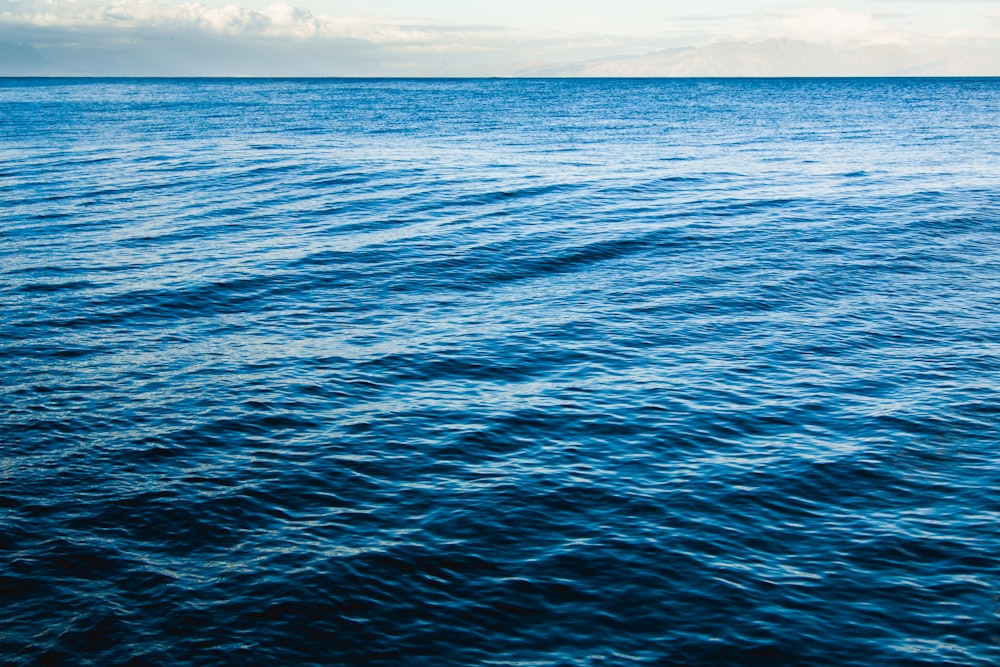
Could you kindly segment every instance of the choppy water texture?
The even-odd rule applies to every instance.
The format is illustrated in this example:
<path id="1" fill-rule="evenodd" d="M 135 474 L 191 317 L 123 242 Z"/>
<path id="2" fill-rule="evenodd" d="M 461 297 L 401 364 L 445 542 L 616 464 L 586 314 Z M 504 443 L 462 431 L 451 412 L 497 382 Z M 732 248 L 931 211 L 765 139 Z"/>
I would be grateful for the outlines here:
<path id="1" fill-rule="evenodd" d="M 2 398 L 0 475 L 0 662 L 11 665 L 986 665 L 1000 662 L 1000 437 L 1000 80 L 536 81 L 117 81 L 0 80 L 0 327 Z"/>

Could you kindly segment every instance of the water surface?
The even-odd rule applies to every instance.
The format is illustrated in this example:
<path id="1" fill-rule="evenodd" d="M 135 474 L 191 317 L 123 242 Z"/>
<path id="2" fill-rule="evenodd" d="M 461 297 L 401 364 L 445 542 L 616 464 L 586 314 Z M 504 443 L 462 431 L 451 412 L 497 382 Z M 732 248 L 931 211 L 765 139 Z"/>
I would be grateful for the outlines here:
<path id="1" fill-rule="evenodd" d="M 1000 466 L 1000 141 L 1000 80 L 6 80 L 0 84 L 0 657 L 11 666 L 42 665 L 987 665 L 1000 663 Z"/>

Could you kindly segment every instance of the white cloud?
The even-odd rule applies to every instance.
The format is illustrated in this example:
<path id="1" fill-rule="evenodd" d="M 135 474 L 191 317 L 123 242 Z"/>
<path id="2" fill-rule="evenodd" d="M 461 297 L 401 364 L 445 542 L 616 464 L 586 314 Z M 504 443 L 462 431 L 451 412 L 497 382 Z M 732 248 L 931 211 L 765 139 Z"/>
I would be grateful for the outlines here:
<path id="1" fill-rule="evenodd" d="M 70 27 L 101 27 L 109 30 L 142 27 L 191 27 L 228 35 L 241 34 L 309 37 L 317 35 L 322 27 L 322 22 L 307 12 L 286 4 L 275 4 L 261 11 L 257 11 L 231 4 L 220 8 L 212 8 L 199 3 L 188 3 L 177 6 L 151 0 L 115 0 L 111 2 L 92 2 L 84 0 L 49 0 L 37 2 L 21 2 L 11 11 L 3 12 L 0 17 L 4 22 L 35 26 Z"/>
<path id="2" fill-rule="evenodd" d="M 15 4 L 14 9 L 0 13 L 0 23 L 40 27 L 95 28 L 110 31 L 140 28 L 168 30 L 191 29 L 219 35 L 302 39 L 345 38 L 361 39 L 377 43 L 466 40 L 490 31 L 487 27 L 435 25 L 429 22 L 374 20 L 361 17 L 316 15 L 305 9 L 286 3 L 273 4 L 262 9 L 254 9 L 234 4 L 215 7 L 196 2 L 174 5 L 156 0 L 27 0 Z"/>
<path id="3" fill-rule="evenodd" d="M 904 44 L 908 40 L 900 33 L 892 30 L 877 20 L 870 14 L 857 11 L 845 11 L 835 7 L 824 7 L 796 11 L 783 18 L 772 36 L 782 38 L 793 39 L 820 44 Z"/>
<path id="4" fill-rule="evenodd" d="M 308 12 L 285 3 L 272 5 L 260 11 L 256 11 L 230 4 L 220 8 L 208 7 L 200 3 L 187 3 L 180 6 L 172 18 L 219 34 L 236 35 L 259 35 L 288 37 L 300 39 L 315 37 L 326 32 L 326 24 Z"/>

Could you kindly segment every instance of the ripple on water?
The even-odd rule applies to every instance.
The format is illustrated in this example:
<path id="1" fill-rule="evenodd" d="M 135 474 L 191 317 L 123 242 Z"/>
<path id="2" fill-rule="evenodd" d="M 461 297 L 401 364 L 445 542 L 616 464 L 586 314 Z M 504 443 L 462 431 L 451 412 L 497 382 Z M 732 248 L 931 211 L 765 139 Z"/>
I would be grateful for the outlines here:
<path id="1" fill-rule="evenodd" d="M 12 665 L 105 664 L 988 665 L 1000 660 L 997 469 L 1000 237 L 995 80 L 551 81 L 8 81 L 0 84 L 0 265 L 3 447 L 0 453 L 0 651 Z"/>

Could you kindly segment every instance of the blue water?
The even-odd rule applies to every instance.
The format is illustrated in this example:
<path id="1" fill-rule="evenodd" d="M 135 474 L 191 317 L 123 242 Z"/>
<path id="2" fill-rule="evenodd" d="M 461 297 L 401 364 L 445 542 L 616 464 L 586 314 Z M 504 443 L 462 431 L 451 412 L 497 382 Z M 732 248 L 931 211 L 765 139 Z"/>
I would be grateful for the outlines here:
<path id="1" fill-rule="evenodd" d="M 1000 80 L 6 80 L 0 82 L 0 658 L 3 665 L 553 665 L 992 665 L 1000 657 Z"/>

